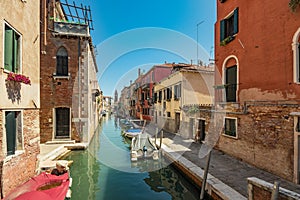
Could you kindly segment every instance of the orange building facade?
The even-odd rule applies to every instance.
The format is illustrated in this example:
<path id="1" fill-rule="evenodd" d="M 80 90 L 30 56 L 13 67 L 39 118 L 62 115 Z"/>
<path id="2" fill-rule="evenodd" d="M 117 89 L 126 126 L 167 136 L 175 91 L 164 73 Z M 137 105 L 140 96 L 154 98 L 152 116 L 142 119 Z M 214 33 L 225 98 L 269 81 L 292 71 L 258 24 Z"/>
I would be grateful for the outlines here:
<path id="1" fill-rule="evenodd" d="M 221 150 L 251 164 L 289 180 L 298 183 L 300 179 L 300 80 L 300 6 L 292 12 L 288 1 L 251 1 L 225 0 L 217 2 L 217 20 L 215 24 L 215 62 L 216 66 L 215 87 L 215 100 L 216 108 L 220 108 L 225 115 L 223 119 L 224 129 L 221 134 L 217 147 Z"/>

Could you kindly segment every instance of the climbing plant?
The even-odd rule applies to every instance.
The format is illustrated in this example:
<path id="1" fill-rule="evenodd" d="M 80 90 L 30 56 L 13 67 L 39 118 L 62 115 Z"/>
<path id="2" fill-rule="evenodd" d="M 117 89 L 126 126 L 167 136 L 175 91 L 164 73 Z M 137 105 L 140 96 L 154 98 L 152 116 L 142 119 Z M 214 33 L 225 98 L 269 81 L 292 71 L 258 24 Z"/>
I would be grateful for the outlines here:
<path id="1" fill-rule="evenodd" d="M 289 2 L 289 6 L 293 13 L 294 12 L 295 12 L 297 8 L 300 4 L 300 0 L 290 0 Z"/>

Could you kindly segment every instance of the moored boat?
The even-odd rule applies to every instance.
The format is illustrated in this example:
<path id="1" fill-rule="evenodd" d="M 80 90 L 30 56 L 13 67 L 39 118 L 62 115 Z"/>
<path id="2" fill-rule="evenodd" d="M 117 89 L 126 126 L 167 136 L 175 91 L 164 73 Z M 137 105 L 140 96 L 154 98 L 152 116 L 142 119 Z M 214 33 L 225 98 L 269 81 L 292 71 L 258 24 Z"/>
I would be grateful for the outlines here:
<path id="1" fill-rule="evenodd" d="M 135 137 L 133 137 L 131 145 L 131 161 L 137 161 L 140 157 L 140 159 L 145 158 L 151 158 L 154 160 L 158 160 L 159 158 L 159 152 L 156 146 L 151 140 L 150 135 L 147 133 L 142 133 Z"/>
<path id="2" fill-rule="evenodd" d="M 131 139 L 132 138 L 137 136 L 141 134 L 142 134 L 143 130 L 144 129 L 136 128 L 132 128 L 130 129 L 125 130 L 122 132 L 123 136 L 124 136 Z"/>
<path id="3" fill-rule="evenodd" d="M 66 173 L 58 176 L 45 172 L 43 172 L 38 175 L 32 178 L 23 184 L 18 187 L 9 194 L 2 200 L 42 200 L 40 199 L 47 200 L 63 200 L 68 197 L 68 193 L 70 193 L 70 192 L 69 188 L 71 183 L 71 179 L 69 176 L 69 172 Z"/>

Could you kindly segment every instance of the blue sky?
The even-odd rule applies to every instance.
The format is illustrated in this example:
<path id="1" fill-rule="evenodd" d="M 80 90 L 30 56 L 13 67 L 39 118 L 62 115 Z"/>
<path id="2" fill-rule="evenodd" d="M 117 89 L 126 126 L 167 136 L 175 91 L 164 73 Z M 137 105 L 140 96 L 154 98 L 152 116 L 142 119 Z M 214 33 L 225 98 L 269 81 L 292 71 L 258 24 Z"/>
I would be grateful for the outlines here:
<path id="1" fill-rule="evenodd" d="M 213 58 L 214 34 L 214 24 L 216 20 L 216 0 L 154 0 L 150 1 L 142 0 L 132 0 L 128 1 L 122 0 L 77 0 L 75 4 L 89 5 L 92 11 L 92 17 L 95 29 L 91 31 L 93 42 L 97 49 L 97 63 L 99 70 L 98 79 L 101 89 L 105 95 L 113 96 L 115 89 L 119 90 L 128 85 L 130 80 L 135 80 L 137 76 L 137 71 L 139 67 L 145 72 L 155 64 L 167 62 L 183 62 L 187 63 L 196 62 L 197 58 L 202 60 L 207 64 L 209 58 Z M 197 48 L 197 31 L 198 33 L 198 42 L 199 46 Z"/>

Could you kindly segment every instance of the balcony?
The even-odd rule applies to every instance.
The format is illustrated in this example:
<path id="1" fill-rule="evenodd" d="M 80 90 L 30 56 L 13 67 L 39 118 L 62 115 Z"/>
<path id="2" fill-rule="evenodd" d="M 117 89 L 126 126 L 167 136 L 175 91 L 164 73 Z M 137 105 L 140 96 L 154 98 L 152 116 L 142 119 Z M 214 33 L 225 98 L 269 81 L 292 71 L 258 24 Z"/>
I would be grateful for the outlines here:
<path id="1" fill-rule="evenodd" d="M 89 26 L 86 24 L 76 23 L 64 22 L 54 21 L 54 31 L 59 34 L 67 35 L 84 36 L 89 36 Z"/>

